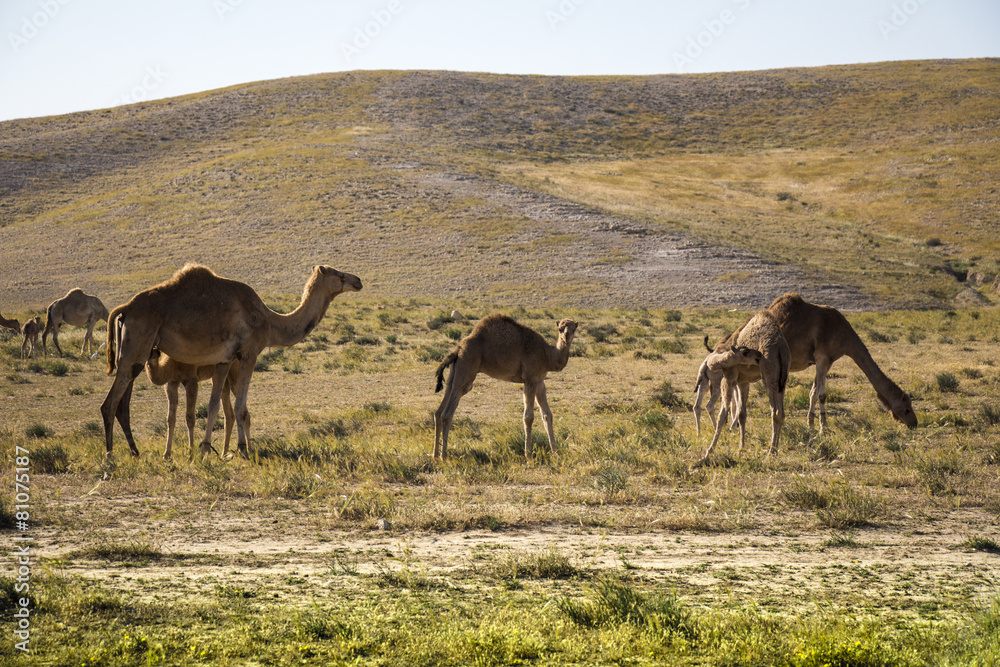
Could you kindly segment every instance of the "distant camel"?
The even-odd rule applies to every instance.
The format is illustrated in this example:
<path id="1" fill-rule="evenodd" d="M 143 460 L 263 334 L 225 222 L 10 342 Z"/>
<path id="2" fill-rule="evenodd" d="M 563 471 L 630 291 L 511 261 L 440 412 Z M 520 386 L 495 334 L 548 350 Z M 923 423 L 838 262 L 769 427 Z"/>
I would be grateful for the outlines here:
<path id="1" fill-rule="evenodd" d="M 41 329 L 41 317 L 38 315 L 24 324 L 22 328 L 23 341 L 21 347 L 21 359 L 35 356 L 37 347 L 39 333 Z"/>
<path id="2" fill-rule="evenodd" d="M 698 371 L 695 388 L 696 396 L 693 411 L 696 423 L 696 434 L 701 435 L 700 422 L 704 397 L 707 392 L 709 397 L 706 407 L 714 429 L 716 425 L 714 408 L 720 396 L 723 376 L 722 371 L 708 369 L 708 357 L 702 363 Z M 730 427 L 735 425 L 738 412 L 738 401 L 747 400 L 748 396 L 740 396 L 738 389 L 734 396 L 735 400 L 730 413 L 732 420 Z M 717 351 L 722 351 L 722 348 L 715 349 L 708 345 L 708 336 L 705 337 L 703 342 L 710 355 Z M 760 353 L 756 351 L 751 351 L 755 354 L 757 363 L 759 363 Z M 726 346 L 728 337 L 719 343 L 720 346 Z"/>
<path id="3" fill-rule="evenodd" d="M 768 309 L 776 318 L 790 349 L 790 371 L 797 372 L 816 364 L 815 380 L 810 392 L 810 405 L 808 415 L 809 427 L 813 427 L 816 403 L 820 406 L 820 433 L 826 427 L 826 380 L 829 369 L 836 360 L 846 355 L 854 361 L 871 383 L 879 400 L 890 412 L 895 419 L 912 429 L 917 426 L 917 418 L 914 412 L 910 396 L 884 374 L 876 363 L 860 338 L 842 313 L 832 307 L 817 305 L 804 301 L 799 294 L 790 293 L 777 298 Z"/>
<path id="4" fill-rule="evenodd" d="M 99 321 L 106 321 L 108 317 L 108 311 L 102 302 L 96 297 L 88 295 L 77 288 L 70 291 L 63 297 L 52 302 L 48 307 L 45 327 L 42 333 L 42 351 L 46 352 L 46 339 L 51 330 L 53 342 L 59 355 L 63 354 L 60 348 L 58 340 L 59 327 L 63 324 L 87 328 L 80 354 L 92 353 L 92 335 L 95 324 Z"/>
<path id="5" fill-rule="evenodd" d="M 112 454 L 114 419 L 119 421 L 133 455 L 139 456 L 130 427 L 129 405 L 133 383 L 155 347 L 178 362 L 195 366 L 214 366 L 212 395 L 209 402 L 208 423 L 201 449 L 203 455 L 211 450 L 211 430 L 217 416 L 227 374 L 235 395 L 235 416 L 238 433 L 238 450 L 244 457 L 248 456 L 249 415 L 247 411 L 247 398 L 251 378 L 258 355 L 268 345 L 292 345 L 304 339 L 324 316 L 332 300 L 344 291 L 360 291 L 363 285 L 358 277 L 326 266 L 316 266 L 305 287 L 300 305 L 290 314 L 282 315 L 268 308 L 253 289 L 243 283 L 219 277 L 206 267 L 188 264 L 167 281 L 138 293 L 128 302 L 115 308 L 108 318 L 109 332 L 107 349 L 108 375 L 115 373 L 115 379 L 101 407 L 106 439 L 106 455 Z"/>
<path id="6" fill-rule="evenodd" d="M 21 333 L 22 329 L 21 325 L 17 319 L 6 319 L 0 313 L 0 328 L 5 328 L 10 329 L 18 333 Z"/>
<path id="7" fill-rule="evenodd" d="M 723 372 L 722 391 L 722 407 L 716 422 L 716 428 L 711 445 L 696 465 L 705 464 L 718 441 L 737 387 L 741 396 L 746 396 L 751 382 L 762 378 L 771 408 L 772 422 L 772 436 L 768 456 L 776 451 L 784 418 L 784 397 L 789 369 L 789 349 L 776 320 L 768 311 L 762 310 L 755 314 L 729 338 L 733 344 L 727 349 L 712 353 L 707 360 L 709 369 Z M 746 401 L 739 401 L 740 452 L 745 445 Z M 761 353 L 759 360 L 740 353 L 741 348 L 750 348 Z"/>
<path id="8" fill-rule="evenodd" d="M 550 451 L 554 451 L 554 435 L 551 410 L 548 405 L 544 380 L 548 373 L 562 371 L 568 362 L 570 348 L 578 323 L 564 318 L 557 325 L 559 335 L 556 346 L 549 345 L 540 334 L 504 315 L 495 314 L 482 319 L 473 330 L 440 365 L 436 372 L 436 392 L 443 388 L 445 368 L 452 366 L 443 400 L 435 414 L 435 434 L 434 459 L 444 460 L 447 455 L 447 441 L 453 418 L 461 397 L 470 391 L 477 376 L 481 372 L 499 380 L 523 384 L 525 445 L 525 457 L 530 458 L 532 449 L 531 436 L 535 402 L 540 407 L 549 442 Z"/>
<path id="9" fill-rule="evenodd" d="M 164 386 L 168 401 L 168 425 L 167 442 L 163 456 L 164 460 L 170 460 L 172 451 L 172 443 L 176 422 L 176 414 L 179 401 L 179 386 L 183 384 L 186 394 L 186 423 L 189 439 L 189 460 L 193 460 L 195 452 L 194 432 L 196 417 L 196 405 L 199 381 L 212 380 L 216 366 L 194 366 L 178 362 L 154 348 L 145 366 L 147 376 L 154 385 Z M 225 440 L 221 458 L 228 459 L 228 452 L 235 416 L 231 398 L 231 385 L 227 374 L 221 397 L 225 420 Z"/>

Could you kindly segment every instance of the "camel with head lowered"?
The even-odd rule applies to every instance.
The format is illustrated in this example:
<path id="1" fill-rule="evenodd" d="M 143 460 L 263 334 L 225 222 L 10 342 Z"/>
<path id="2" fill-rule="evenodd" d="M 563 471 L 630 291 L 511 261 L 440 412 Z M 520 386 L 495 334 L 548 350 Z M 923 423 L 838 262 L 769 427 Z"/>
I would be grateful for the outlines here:
<path id="1" fill-rule="evenodd" d="M 51 332 L 54 345 L 59 355 L 63 354 L 60 348 L 58 340 L 59 329 L 63 324 L 67 324 L 79 327 L 87 327 L 81 353 L 93 353 L 92 335 L 95 324 L 100 321 L 106 321 L 109 315 L 108 311 L 102 302 L 97 297 L 85 294 L 80 288 L 74 288 L 63 297 L 52 302 L 47 309 L 46 323 L 42 336 L 42 349 L 45 353 L 47 336 Z"/>
<path id="2" fill-rule="evenodd" d="M 166 445 L 163 456 L 164 460 L 170 460 L 172 452 L 172 443 L 176 422 L 176 414 L 179 401 L 179 388 L 182 384 L 185 388 L 186 408 L 186 423 L 189 439 L 189 460 L 193 460 L 195 452 L 194 432 L 196 417 L 196 405 L 199 382 L 212 379 L 215 373 L 215 366 L 195 366 L 178 362 L 154 348 L 145 366 L 147 376 L 154 385 L 164 386 L 168 401 L 168 428 Z M 226 378 L 221 398 L 225 419 L 225 433 L 224 448 L 220 457 L 227 460 L 232 431 L 235 421 L 235 412 L 232 405 L 232 384 L 229 379 L 233 372 L 232 366 Z"/>
<path id="3" fill-rule="evenodd" d="M 292 345 L 304 339 L 324 316 L 332 300 L 341 293 L 362 290 L 359 277 L 324 266 L 315 267 L 304 289 L 300 305 L 291 313 L 282 315 L 268 308 L 254 290 L 244 283 L 219 277 L 206 267 L 188 264 L 167 281 L 138 293 L 128 302 L 115 308 L 108 318 L 109 334 L 107 350 L 108 373 L 116 376 L 101 408 L 106 440 L 106 455 L 112 454 L 114 419 L 119 421 L 133 455 L 139 456 L 130 427 L 129 406 L 134 379 L 140 374 L 154 347 L 178 362 L 198 367 L 213 366 L 213 387 L 208 410 L 208 423 L 201 449 L 203 455 L 211 450 L 211 430 L 218 415 L 220 399 L 228 375 L 235 398 L 235 417 L 238 434 L 238 452 L 248 457 L 249 415 L 247 411 L 247 398 L 251 378 L 258 355 L 268 345 Z"/>
<path id="4" fill-rule="evenodd" d="M 715 434 L 708 449 L 696 465 L 706 463 L 720 436 L 737 389 L 740 396 L 747 396 L 751 382 L 761 378 L 771 407 L 772 433 L 768 456 L 777 450 L 784 419 L 784 397 L 789 370 L 789 349 L 775 317 L 765 310 L 755 314 L 728 338 L 731 343 L 720 344 L 706 360 L 709 369 L 722 372 L 722 406 L 716 422 Z M 747 407 L 745 400 L 738 400 L 739 411 L 737 420 L 740 428 L 740 451 L 744 448 Z M 747 352 L 747 348 L 759 352 L 759 356 Z"/>
<path id="5" fill-rule="evenodd" d="M 478 374 L 484 373 L 494 378 L 523 385 L 525 446 L 525 457 L 530 459 L 532 448 L 531 436 L 535 403 L 539 407 L 548 438 L 550 451 L 554 451 L 554 435 L 551 410 L 548 404 L 544 380 L 548 373 L 562 371 L 568 362 L 571 343 L 578 325 L 575 321 L 564 319 L 557 324 L 558 340 L 555 346 L 550 345 L 540 334 L 504 315 L 495 314 L 482 319 L 473 330 L 440 365 L 436 372 L 436 391 L 440 391 L 444 385 L 444 370 L 451 366 L 445 394 L 435 416 L 435 435 L 434 458 L 443 461 L 447 456 L 447 441 L 453 418 L 461 397 L 470 391 Z"/>
<path id="6" fill-rule="evenodd" d="M 709 397 L 706 407 L 714 429 L 716 425 L 714 408 L 720 396 L 723 373 L 717 370 L 713 370 L 708 367 L 708 357 L 700 365 L 696 378 L 695 391 L 696 397 L 693 409 L 696 425 L 696 434 L 701 435 L 700 422 L 702 411 L 702 403 L 707 392 Z M 705 336 L 703 342 L 710 355 L 715 352 L 721 352 L 731 348 L 728 343 L 729 338 L 724 339 L 714 348 L 708 345 L 708 336 Z M 740 396 L 738 389 L 734 394 L 734 403 L 731 407 L 730 415 L 733 420 L 730 424 L 731 429 L 735 424 L 735 419 L 739 410 L 737 402 L 747 400 L 749 396 Z M 757 351 L 744 348 L 741 353 L 750 363 L 759 363 L 761 354 Z"/>
<path id="7" fill-rule="evenodd" d="M 21 330 L 23 338 L 21 348 L 21 359 L 35 356 L 38 342 L 38 336 L 41 330 L 41 319 L 39 315 L 24 324 Z"/>
<path id="8" fill-rule="evenodd" d="M 22 329 L 20 322 L 16 319 L 6 319 L 0 313 L 0 328 L 6 328 L 14 331 L 20 333 Z"/>
<path id="9" fill-rule="evenodd" d="M 913 409 L 910 396 L 884 374 L 876 363 L 860 338 L 842 313 L 831 307 L 807 303 L 799 294 L 789 293 L 778 298 L 767 308 L 776 318 L 790 349 L 791 357 L 790 372 L 797 372 L 816 365 L 815 381 L 811 389 L 808 422 L 812 429 L 817 403 L 819 407 L 821 433 L 826 425 L 826 378 L 832 364 L 844 355 L 850 357 L 866 376 L 876 392 L 878 399 L 890 412 L 895 419 L 912 429 L 917 426 L 917 418 Z"/>

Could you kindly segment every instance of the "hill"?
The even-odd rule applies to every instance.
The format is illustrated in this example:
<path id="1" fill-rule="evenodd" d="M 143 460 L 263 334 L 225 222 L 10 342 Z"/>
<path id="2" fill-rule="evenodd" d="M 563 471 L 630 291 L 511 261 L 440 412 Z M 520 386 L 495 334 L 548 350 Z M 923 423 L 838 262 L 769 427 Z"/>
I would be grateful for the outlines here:
<path id="1" fill-rule="evenodd" d="M 601 307 L 762 306 L 784 291 L 797 290 L 842 308 L 930 308 L 984 302 L 996 293 L 969 289 L 966 278 L 998 273 L 1000 236 L 997 224 L 999 60 L 890 63 L 730 74 L 625 77 L 544 77 L 445 72 L 351 72 L 267 81 L 119 108 L 0 123 L 0 313 L 39 309 L 77 285 L 115 304 L 193 260 L 273 296 L 297 293 L 313 264 L 326 263 L 363 276 L 370 299 L 464 299 L 479 303 Z"/>

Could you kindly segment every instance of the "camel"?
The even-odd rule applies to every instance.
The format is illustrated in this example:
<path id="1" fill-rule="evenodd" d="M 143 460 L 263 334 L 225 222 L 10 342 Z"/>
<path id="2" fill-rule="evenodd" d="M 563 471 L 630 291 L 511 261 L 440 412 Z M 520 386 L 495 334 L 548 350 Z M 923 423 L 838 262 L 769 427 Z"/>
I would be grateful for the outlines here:
<path id="1" fill-rule="evenodd" d="M 14 331 L 18 333 L 22 331 L 21 325 L 17 319 L 6 319 L 0 313 L 0 328 L 6 328 Z"/>
<path id="2" fill-rule="evenodd" d="M 776 318 L 790 349 L 790 372 L 797 372 L 816 365 L 816 377 L 810 392 L 808 419 L 809 427 L 813 429 L 816 405 L 819 404 L 820 432 L 826 427 L 826 378 L 832 364 L 844 355 L 853 360 L 872 384 L 879 400 L 890 412 L 893 418 L 912 429 L 917 426 L 917 418 L 913 409 L 910 396 L 884 374 L 844 315 L 834 308 L 805 302 L 799 294 L 789 293 L 775 299 L 768 309 Z"/>
<path id="3" fill-rule="evenodd" d="M 451 366 L 446 392 L 435 414 L 435 443 L 433 457 L 444 462 L 447 456 L 447 441 L 453 418 L 461 397 L 470 391 L 477 376 L 481 372 L 499 380 L 523 384 L 525 446 L 524 450 L 525 458 L 530 458 L 532 449 L 531 435 L 535 403 L 539 407 L 548 438 L 550 452 L 554 452 L 554 435 L 551 411 L 548 404 L 544 380 L 548 373 L 562 371 L 568 362 L 571 343 L 578 325 L 575 321 L 564 319 L 557 324 L 558 340 L 555 346 L 549 345 L 539 333 L 502 314 L 493 314 L 481 320 L 472 331 L 440 365 L 436 372 L 436 392 L 441 391 L 444 383 L 444 370 Z"/>
<path id="4" fill-rule="evenodd" d="M 62 324 L 68 324 L 87 329 L 80 354 L 93 353 L 92 340 L 93 328 L 98 321 L 106 321 L 109 315 L 108 311 L 102 302 L 97 297 L 85 294 L 80 288 L 74 288 L 63 297 L 52 302 L 48 307 L 45 327 L 42 333 L 42 349 L 45 354 L 47 336 L 51 330 L 53 343 L 59 355 L 63 356 L 58 340 L 59 329 Z"/>
<path id="5" fill-rule="evenodd" d="M 179 386 L 183 384 L 186 394 L 186 423 L 189 439 L 189 460 L 193 460 L 195 451 L 194 433 L 198 387 L 200 381 L 212 379 L 215 371 L 215 366 L 194 366 L 180 363 L 154 348 L 145 366 L 148 378 L 155 386 L 164 386 L 168 401 L 168 425 L 167 442 L 163 456 L 163 460 L 170 460 L 172 451 L 172 442 L 175 428 L 177 407 L 179 402 Z M 235 414 L 232 404 L 230 375 L 227 375 L 221 397 L 225 420 L 225 438 L 222 456 L 223 461 L 229 458 L 228 453 L 232 430 L 235 423 Z"/>
<path id="6" fill-rule="evenodd" d="M 696 397 L 693 409 L 696 425 L 696 434 L 701 435 L 700 422 L 702 411 L 702 404 L 705 394 L 709 393 L 709 399 L 706 407 L 714 428 L 716 427 L 714 407 L 720 397 L 723 375 L 721 371 L 715 371 L 708 368 L 708 357 L 702 363 L 697 373 L 695 389 Z M 748 396 L 740 396 L 738 391 L 733 393 L 735 401 L 731 407 L 731 417 L 730 430 L 735 425 L 739 401 L 748 399 Z M 727 338 L 720 342 L 718 350 L 708 345 L 708 336 L 705 336 L 703 343 L 711 356 L 712 352 L 721 351 L 729 339 Z M 761 355 L 758 351 L 744 348 L 744 354 L 749 352 L 755 357 L 758 364 Z"/>
<path id="7" fill-rule="evenodd" d="M 21 347 L 21 359 L 35 356 L 37 347 L 39 333 L 41 329 L 41 317 L 38 315 L 24 324 L 22 328 L 23 341 Z"/>
<path id="8" fill-rule="evenodd" d="M 235 417 L 238 434 L 238 452 L 248 458 L 249 415 L 247 411 L 247 398 L 251 378 L 258 355 L 268 345 L 292 345 L 304 339 L 324 316 L 332 300 L 341 293 L 362 290 L 362 282 L 357 276 L 341 272 L 327 266 L 315 266 L 305 286 L 300 304 L 291 314 L 279 314 L 268 308 L 254 290 L 244 283 L 219 277 L 206 267 L 188 264 L 168 280 L 138 293 L 128 302 L 115 308 L 108 317 L 109 332 L 107 349 L 108 373 L 116 375 L 101 408 L 106 440 L 106 457 L 112 454 L 114 419 L 119 421 L 133 456 L 139 456 L 130 428 L 129 406 L 134 379 L 140 374 L 154 347 L 178 362 L 195 366 L 213 366 L 213 387 L 208 410 L 208 423 L 201 449 L 203 455 L 211 450 L 211 431 L 218 414 L 220 399 L 228 375 L 235 398 Z"/>
<path id="9" fill-rule="evenodd" d="M 739 329 L 730 336 L 732 343 L 728 348 L 711 353 L 707 361 L 708 369 L 723 372 L 722 389 L 722 407 L 716 421 L 715 433 L 708 449 L 696 465 L 705 464 L 719 439 L 734 397 L 734 392 L 738 389 L 740 396 L 746 396 L 751 382 L 761 378 L 771 407 L 772 425 L 771 443 L 767 454 L 771 456 L 777 449 L 784 418 L 784 397 L 789 370 L 789 349 L 776 319 L 769 311 L 763 310 L 755 314 Z M 740 452 L 745 445 L 746 401 L 739 401 Z M 760 351 L 760 359 L 740 352 L 743 347 Z"/>

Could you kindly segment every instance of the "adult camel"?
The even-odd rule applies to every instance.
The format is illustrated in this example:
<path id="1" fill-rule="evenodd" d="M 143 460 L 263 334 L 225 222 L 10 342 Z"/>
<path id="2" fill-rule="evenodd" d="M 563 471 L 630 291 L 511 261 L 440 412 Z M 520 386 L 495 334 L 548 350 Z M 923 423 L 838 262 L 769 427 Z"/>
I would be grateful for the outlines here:
<path id="1" fill-rule="evenodd" d="M 141 373 L 154 347 L 180 363 L 215 367 L 205 438 L 200 446 L 203 455 L 211 450 L 211 429 L 218 415 L 221 393 L 231 368 L 238 436 L 238 451 L 246 458 L 249 426 L 247 399 L 250 381 L 258 355 L 268 345 L 292 345 L 304 339 L 324 316 L 333 298 L 344 292 L 362 290 L 362 282 L 358 277 L 326 266 L 315 267 L 304 289 L 300 305 L 291 313 L 282 315 L 268 308 L 254 290 L 244 283 L 220 277 L 204 266 L 187 265 L 167 281 L 138 293 L 128 302 L 115 308 L 108 318 L 109 333 L 107 349 L 108 373 L 116 376 L 101 407 L 106 439 L 106 455 L 112 455 L 114 419 L 118 418 L 133 456 L 139 456 L 130 428 L 129 407 L 134 380 Z"/>
<path id="2" fill-rule="evenodd" d="M 821 433 L 826 425 L 826 378 L 832 364 L 844 355 L 851 358 L 865 375 L 874 388 L 879 400 L 890 412 L 894 419 L 913 429 L 918 423 L 909 395 L 884 374 L 844 315 L 834 308 L 806 302 L 799 294 L 789 293 L 775 299 L 767 310 L 776 318 L 790 350 L 790 372 L 799 372 L 815 364 L 816 368 L 815 380 L 811 389 L 808 416 L 809 428 L 813 427 L 816 408 L 818 403 Z"/>
<path id="3" fill-rule="evenodd" d="M 95 324 L 99 321 L 106 321 L 109 315 L 108 311 L 99 298 L 87 294 L 78 288 L 71 290 L 63 297 L 52 302 L 47 309 L 46 323 L 42 335 L 42 349 L 45 354 L 47 336 L 51 331 L 53 343 L 59 355 L 63 355 L 58 342 L 58 334 L 62 323 L 80 327 L 87 327 L 81 353 L 93 353 L 92 335 Z"/>

